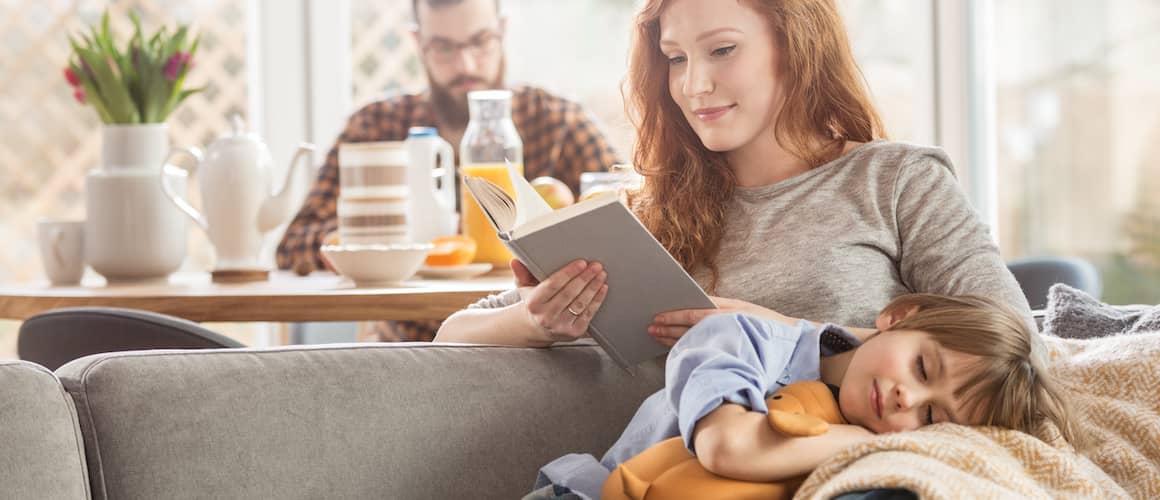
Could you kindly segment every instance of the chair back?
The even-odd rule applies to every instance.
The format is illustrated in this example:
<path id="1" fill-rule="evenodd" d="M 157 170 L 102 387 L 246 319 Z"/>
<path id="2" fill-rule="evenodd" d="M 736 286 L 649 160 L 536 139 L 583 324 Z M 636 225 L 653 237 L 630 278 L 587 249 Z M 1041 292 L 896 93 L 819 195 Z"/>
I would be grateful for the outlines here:
<path id="1" fill-rule="evenodd" d="M 17 344 L 19 358 L 40 364 L 53 371 L 70 361 L 87 355 L 108 352 L 150 349 L 194 349 L 244 347 L 239 342 L 204 328 L 190 321 L 158 313 L 120 308 L 94 307 L 60 308 L 25 319 L 19 330 Z"/>
<path id="2" fill-rule="evenodd" d="M 1056 283 L 1063 283 L 1083 291 L 1098 300 L 1101 296 L 1102 284 L 1099 274 L 1094 265 L 1083 259 L 1072 257 L 1033 257 L 1014 260 L 1008 263 L 1008 267 L 1016 279 L 1033 310 L 1046 308 L 1048 290 Z"/>

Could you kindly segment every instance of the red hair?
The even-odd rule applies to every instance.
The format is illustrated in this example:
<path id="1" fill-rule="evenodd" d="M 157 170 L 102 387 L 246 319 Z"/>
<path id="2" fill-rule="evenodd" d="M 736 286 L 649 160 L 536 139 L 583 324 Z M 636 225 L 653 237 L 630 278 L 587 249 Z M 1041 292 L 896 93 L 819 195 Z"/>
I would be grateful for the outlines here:
<path id="1" fill-rule="evenodd" d="M 638 136 L 632 164 L 645 177 L 640 192 L 634 193 L 632 205 L 643 223 L 687 271 L 702 265 L 711 271 L 713 289 L 719 274 L 714 261 L 720 247 L 727 204 L 736 182 L 724 154 L 706 149 L 669 93 L 669 63 L 659 48 L 660 18 L 668 0 L 646 0 L 637 14 L 627 76 L 623 89 L 627 110 L 636 127 Z M 856 64 L 840 14 L 833 0 L 742 0 L 767 21 L 781 55 L 779 73 L 784 76 L 785 98 L 773 129 L 777 143 L 813 168 L 838 158 L 847 141 L 866 142 L 885 137 L 881 120 L 871 101 L 861 73 Z"/>

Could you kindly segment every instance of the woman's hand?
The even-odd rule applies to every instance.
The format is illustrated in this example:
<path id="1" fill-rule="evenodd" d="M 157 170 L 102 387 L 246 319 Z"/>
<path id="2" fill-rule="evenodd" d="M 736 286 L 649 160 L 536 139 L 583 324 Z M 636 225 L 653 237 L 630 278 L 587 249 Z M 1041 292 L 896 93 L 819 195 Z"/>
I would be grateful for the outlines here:
<path id="1" fill-rule="evenodd" d="M 557 342 L 576 340 L 584 335 L 592 318 L 601 305 L 607 293 L 606 273 L 600 263 L 588 263 L 582 260 L 574 261 L 554 273 L 542 282 L 538 281 L 520 261 L 513 259 L 510 264 L 515 276 L 527 322 L 542 333 L 545 346 Z"/>
<path id="2" fill-rule="evenodd" d="M 656 315 L 647 332 L 661 344 L 671 347 L 695 324 L 706 317 L 715 314 L 738 312 L 769 319 L 788 324 L 793 324 L 798 321 L 794 318 L 788 317 L 770 309 L 740 300 L 716 297 L 710 297 L 718 309 L 693 309 L 670 311 Z"/>

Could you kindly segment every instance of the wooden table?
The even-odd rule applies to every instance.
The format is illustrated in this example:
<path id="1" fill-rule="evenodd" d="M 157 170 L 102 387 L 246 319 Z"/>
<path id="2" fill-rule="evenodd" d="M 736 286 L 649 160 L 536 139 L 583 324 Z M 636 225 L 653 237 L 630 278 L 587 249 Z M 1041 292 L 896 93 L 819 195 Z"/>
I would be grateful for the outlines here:
<path id="1" fill-rule="evenodd" d="M 0 319 L 22 320 L 44 311 L 63 307 L 96 306 L 120 307 L 155 311 L 199 322 L 243 322 L 254 321 L 277 322 L 407 320 L 440 320 L 480 298 L 512 288 L 515 282 L 510 271 L 499 271 L 471 280 L 414 280 L 397 287 L 358 288 L 348 280 L 330 273 L 315 273 L 307 277 L 299 277 L 287 272 L 272 272 L 269 281 L 240 284 L 211 283 L 208 273 L 174 275 L 166 282 L 157 283 L 105 285 L 103 281 L 86 282 L 77 287 L 51 287 L 47 283 L 18 286 L 0 285 Z"/>

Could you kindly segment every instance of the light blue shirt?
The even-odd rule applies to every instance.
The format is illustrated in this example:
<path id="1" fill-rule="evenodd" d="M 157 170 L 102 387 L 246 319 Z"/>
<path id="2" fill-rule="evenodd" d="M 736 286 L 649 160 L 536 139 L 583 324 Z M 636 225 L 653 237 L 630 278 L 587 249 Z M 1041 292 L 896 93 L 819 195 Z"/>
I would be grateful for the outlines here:
<path id="1" fill-rule="evenodd" d="M 616 466 L 655 444 L 680 435 L 689 450 L 693 453 L 692 433 L 698 421 L 723 403 L 736 403 L 762 413 L 768 412 L 764 399 L 778 389 L 793 382 L 820 379 L 820 358 L 856 347 L 861 342 L 849 332 L 835 325 L 815 326 L 805 321 L 789 325 L 757 317 L 736 313 L 711 315 L 690 329 L 671 350 L 667 358 L 665 387 L 645 400 L 620 437 L 599 462 L 588 454 L 571 454 L 559 458 L 541 468 L 535 488 L 541 488 L 549 484 L 565 487 L 584 499 L 597 500 L 605 480 Z M 820 342 L 824 334 L 827 342 Z"/>

